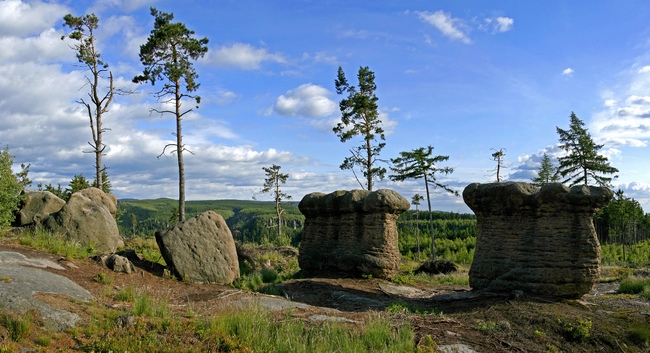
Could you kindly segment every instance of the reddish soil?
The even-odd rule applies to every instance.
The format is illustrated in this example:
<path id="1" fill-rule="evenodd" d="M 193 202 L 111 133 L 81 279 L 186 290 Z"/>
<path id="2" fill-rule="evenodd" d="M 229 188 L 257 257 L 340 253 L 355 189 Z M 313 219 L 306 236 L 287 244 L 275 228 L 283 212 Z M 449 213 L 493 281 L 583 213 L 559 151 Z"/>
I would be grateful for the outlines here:
<path id="1" fill-rule="evenodd" d="M 578 300 L 552 302 L 531 298 L 482 297 L 473 295 L 466 286 L 435 286 L 420 284 L 416 286 L 420 294 L 428 292 L 431 298 L 413 298 L 408 295 L 395 294 L 385 288 L 398 286 L 385 280 L 370 279 L 307 278 L 288 281 L 278 286 L 284 296 L 298 302 L 309 304 L 309 308 L 295 308 L 290 310 L 290 315 L 306 318 L 316 314 L 333 315 L 360 322 L 367 320 L 369 312 L 384 312 L 391 303 L 400 302 L 429 312 L 420 314 L 406 312 L 385 314 L 396 322 L 409 322 L 416 334 L 416 344 L 423 348 L 433 340 L 438 346 L 461 343 L 470 346 L 477 352 L 644 352 L 648 349 L 647 343 L 636 340 L 630 335 L 632 325 L 647 325 L 650 315 L 648 302 L 637 297 L 607 294 L 608 284 L 597 285 L 597 291 Z M 92 293 L 96 305 L 84 306 L 59 296 L 39 293 L 38 298 L 52 305 L 79 314 L 85 323 L 91 320 L 95 311 L 108 310 L 129 310 L 131 303 L 112 299 L 115 293 L 130 287 L 141 293 L 146 292 L 151 298 L 168 300 L 170 310 L 182 316 L 187 316 L 189 311 L 200 317 L 210 317 L 230 308 L 233 300 L 244 297 L 253 297 L 262 295 L 238 290 L 228 286 L 188 283 L 164 276 L 164 267 L 145 261 L 135 261 L 137 274 L 116 274 L 90 259 L 70 260 L 47 254 L 0 239 L 0 251 L 16 251 L 32 257 L 48 258 L 67 267 L 65 271 L 47 269 L 70 279 Z M 59 333 L 46 349 L 40 348 L 33 343 L 39 334 L 22 343 L 38 351 L 72 351 L 79 344 L 71 333 Z M 572 337 L 570 325 L 577 325 L 581 320 L 592 324 L 586 337 Z M 94 279 L 100 272 L 113 279 L 111 284 L 100 283 Z M 0 326 L 0 347 L 8 343 L 7 330 Z M 39 315 L 32 313 L 36 323 Z M 432 314 L 434 308 L 440 313 Z"/>

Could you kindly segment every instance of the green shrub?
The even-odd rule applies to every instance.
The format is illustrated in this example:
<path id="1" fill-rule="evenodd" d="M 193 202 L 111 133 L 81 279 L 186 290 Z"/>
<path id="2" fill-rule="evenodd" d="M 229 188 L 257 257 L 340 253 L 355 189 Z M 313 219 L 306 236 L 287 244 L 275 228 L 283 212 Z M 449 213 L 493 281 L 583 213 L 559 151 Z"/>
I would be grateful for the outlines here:
<path id="1" fill-rule="evenodd" d="M 618 293 L 625 294 L 640 294 L 646 290 L 650 285 L 650 279 L 646 279 L 634 277 L 629 277 L 621 281 L 619 288 Z"/>
<path id="2" fill-rule="evenodd" d="M 476 327 L 476 330 L 484 333 L 493 332 L 497 329 L 497 325 L 496 323 L 492 321 L 488 321 L 478 320 Z"/>
<path id="3" fill-rule="evenodd" d="M 21 198 L 20 194 L 23 188 L 22 184 L 18 181 L 11 168 L 13 164 L 13 155 L 11 155 L 7 146 L 4 150 L 0 151 L 0 229 L 4 229 L 10 226 L 14 220 L 16 210 L 18 209 Z"/>
<path id="4" fill-rule="evenodd" d="M 265 268 L 261 270 L 262 282 L 265 283 L 274 283 L 277 281 L 279 277 L 278 273 L 275 269 L 269 268 Z"/>
<path id="5" fill-rule="evenodd" d="M 114 279 L 113 277 L 103 272 L 100 272 L 94 277 L 93 278 L 94 281 L 98 283 L 105 284 L 109 285 L 113 283 Z"/>
<path id="6" fill-rule="evenodd" d="M 592 326 L 592 321 L 587 319 L 578 319 L 577 321 L 569 322 L 561 319 L 557 319 L 558 323 L 560 324 L 561 332 L 568 340 L 577 341 L 583 341 L 590 337 L 591 333 L 590 333 Z"/>

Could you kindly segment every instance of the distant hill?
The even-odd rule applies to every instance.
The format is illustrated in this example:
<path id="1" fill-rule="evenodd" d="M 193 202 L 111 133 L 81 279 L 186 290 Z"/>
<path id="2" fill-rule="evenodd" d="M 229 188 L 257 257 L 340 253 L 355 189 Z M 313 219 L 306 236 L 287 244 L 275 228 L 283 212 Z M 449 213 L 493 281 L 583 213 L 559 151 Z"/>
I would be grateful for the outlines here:
<path id="1" fill-rule="evenodd" d="M 224 217 L 236 240 L 261 243 L 270 241 L 282 244 L 289 244 L 301 232 L 305 217 L 298 211 L 297 202 L 283 203 L 283 232 L 287 235 L 286 239 L 277 239 L 275 203 L 271 201 L 237 200 L 203 200 L 201 201 L 186 201 L 186 218 L 190 218 L 206 211 L 211 210 Z M 144 200 L 122 199 L 118 201 L 120 212 L 118 220 L 123 236 L 153 235 L 157 231 L 165 228 L 175 221 L 178 201 L 167 198 Z"/>
<path id="2" fill-rule="evenodd" d="M 186 217 L 190 218 L 210 209 L 223 216 L 232 233 L 235 240 L 259 244 L 272 243 L 279 245 L 292 245 L 296 246 L 300 243 L 304 218 L 297 207 L 298 202 L 283 203 L 283 235 L 279 240 L 277 233 L 275 203 L 271 201 L 237 200 L 186 201 Z M 142 236 L 153 236 L 157 230 L 163 230 L 176 221 L 177 200 L 165 198 L 146 200 L 118 200 L 119 210 L 118 220 L 121 232 L 125 237 Z M 469 259 L 473 246 L 473 238 L 476 233 L 476 220 L 473 214 L 434 211 L 432 215 L 437 242 L 448 241 L 456 242 L 453 246 L 459 249 L 466 246 Z M 431 243 L 428 212 L 420 210 L 416 221 L 416 211 L 408 211 L 401 215 L 398 221 L 399 247 L 404 256 L 413 256 L 417 251 L 417 242 L 415 228 L 416 222 L 423 252 L 426 255 Z M 445 247 L 441 246 L 439 250 L 444 251 Z"/>

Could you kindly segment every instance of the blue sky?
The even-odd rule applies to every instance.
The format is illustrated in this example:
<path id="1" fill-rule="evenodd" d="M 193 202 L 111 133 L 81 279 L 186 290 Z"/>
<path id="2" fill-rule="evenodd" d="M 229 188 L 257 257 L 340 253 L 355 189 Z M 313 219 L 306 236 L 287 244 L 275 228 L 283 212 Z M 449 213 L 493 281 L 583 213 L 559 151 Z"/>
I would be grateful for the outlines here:
<path id="1" fill-rule="evenodd" d="M 331 129 L 341 119 L 333 80 L 340 65 L 353 85 L 360 66 L 368 66 L 375 74 L 380 115 L 387 133 L 382 159 L 396 158 L 399 152 L 432 145 L 436 154 L 447 155 L 455 173 L 438 178 L 460 192 L 471 182 L 494 182 L 493 150 L 505 149 L 505 167 L 502 173 L 506 180 L 527 181 L 534 177 L 543 152 L 554 158 L 560 155 L 556 126 L 567 130 L 572 110 L 584 121 L 594 140 L 605 145 L 601 151 L 620 172 L 614 184 L 650 212 L 650 174 L 647 160 L 650 125 L 650 4 L 645 1 L 554 1 L 534 2 L 512 1 L 356 1 L 175 1 L 161 0 L 51 1 L 3 0 L 0 6 L 0 140 L 16 156 L 15 163 L 31 163 L 31 179 L 36 183 L 66 185 L 76 173 L 93 179 L 93 155 L 88 153 L 91 135 L 84 109 L 74 102 L 85 95 L 84 73 L 67 41 L 61 41 L 63 15 L 95 13 L 100 20 L 96 38 L 120 89 L 137 90 L 137 94 L 117 97 L 105 118 L 107 153 L 104 159 L 117 198 L 177 198 L 177 165 L 174 156 L 157 158 L 175 130 L 172 116 L 149 115 L 150 108 L 157 106 L 151 86 L 131 84 L 131 79 L 143 70 L 137 54 L 153 26 L 149 6 L 172 13 L 198 36 L 209 38 L 209 53 L 195 64 L 200 83 L 201 107 L 184 120 L 184 141 L 195 155 L 186 155 L 187 199 L 271 199 L 258 193 L 265 177 L 262 168 L 277 164 L 290 176 L 283 190 L 299 201 L 307 193 L 359 188 L 352 173 L 338 168 L 357 141 L 341 143 Z M 469 213 L 462 199 L 437 190 L 433 194 L 433 209 Z M 422 181 L 392 182 L 385 179 L 374 187 L 395 189 L 408 199 L 424 190 Z"/>

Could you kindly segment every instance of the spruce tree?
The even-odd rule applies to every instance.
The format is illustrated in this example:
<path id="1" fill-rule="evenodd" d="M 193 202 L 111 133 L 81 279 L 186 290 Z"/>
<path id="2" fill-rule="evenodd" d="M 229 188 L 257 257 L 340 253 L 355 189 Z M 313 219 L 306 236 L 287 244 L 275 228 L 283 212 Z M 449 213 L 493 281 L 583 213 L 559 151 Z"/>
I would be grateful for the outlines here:
<path id="1" fill-rule="evenodd" d="M 533 185 L 541 187 L 547 184 L 552 183 L 559 181 L 559 177 L 557 174 L 557 170 L 553 164 L 549 156 L 545 152 L 544 154 L 538 172 L 538 176 L 531 179 Z"/>
<path id="2" fill-rule="evenodd" d="M 559 136 L 560 147 L 566 151 L 568 155 L 558 158 L 559 164 L 558 171 L 559 175 L 563 178 L 562 183 L 567 183 L 571 186 L 582 184 L 588 186 L 590 177 L 598 186 L 609 187 L 611 180 L 617 178 L 615 174 L 619 170 L 609 165 L 608 159 L 604 156 L 600 155 L 599 151 L 604 145 L 595 143 L 588 131 L 584 126 L 584 122 L 577 117 L 573 111 L 570 116 L 570 123 L 568 131 L 555 127 Z M 611 178 L 604 175 L 613 175 Z"/>

